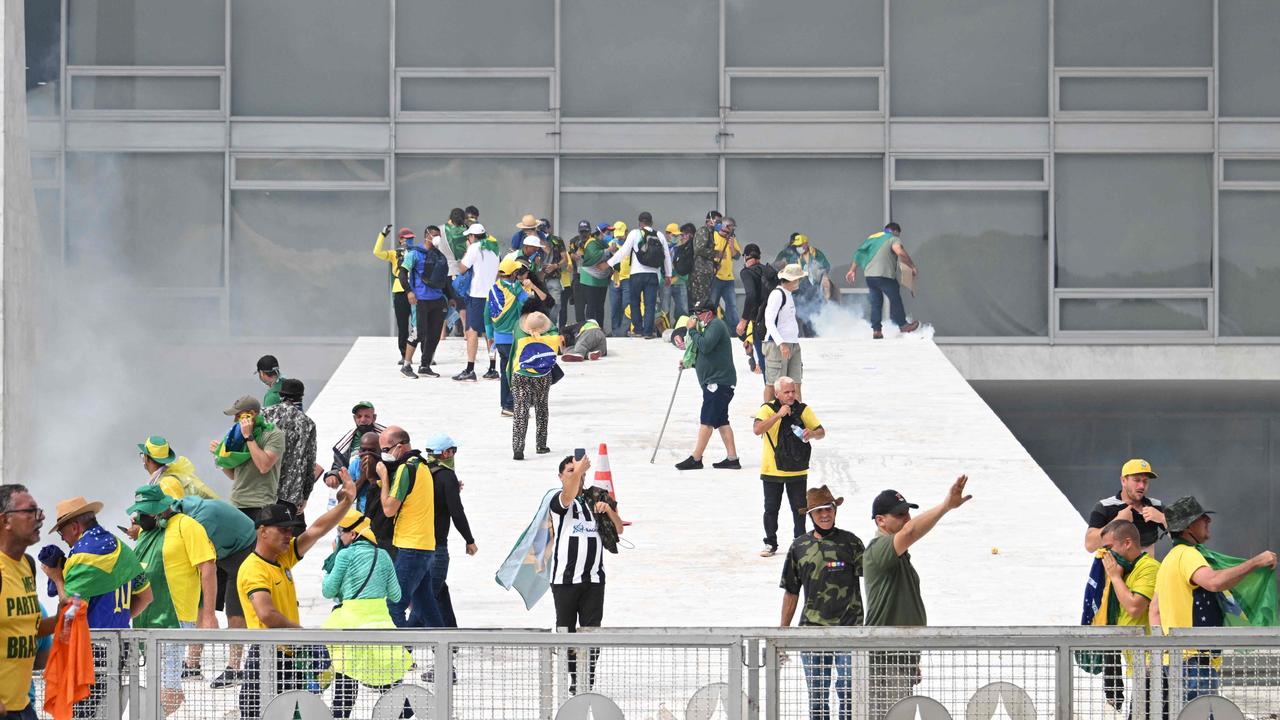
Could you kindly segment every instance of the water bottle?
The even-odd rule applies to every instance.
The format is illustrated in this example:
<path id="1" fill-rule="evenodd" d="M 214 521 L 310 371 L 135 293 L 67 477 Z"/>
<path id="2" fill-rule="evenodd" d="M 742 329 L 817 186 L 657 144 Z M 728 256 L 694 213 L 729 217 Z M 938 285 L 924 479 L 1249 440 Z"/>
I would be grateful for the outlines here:
<path id="1" fill-rule="evenodd" d="M 804 428 L 799 425 L 792 425 L 791 429 L 795 436 L 803 441 L 808 442 L 804 437 Z"/>
<path id="2" fill-rule="evenodd" d="M 327 508 L 330 509 L 334 508 L 338 503 L 337 494 L 338 490 L 335 488 L 331 488 L 329 494 L 327 504 Z"/>
<path id="3" fill-rule="evenodd" d="M 64 643 L 69 642 L 70 635 L 73 622 L 80 608 L 82 602 L 79 594 L 73 595 L 64 615 L 63 625 L 60 635 L 60 641 Z"/>

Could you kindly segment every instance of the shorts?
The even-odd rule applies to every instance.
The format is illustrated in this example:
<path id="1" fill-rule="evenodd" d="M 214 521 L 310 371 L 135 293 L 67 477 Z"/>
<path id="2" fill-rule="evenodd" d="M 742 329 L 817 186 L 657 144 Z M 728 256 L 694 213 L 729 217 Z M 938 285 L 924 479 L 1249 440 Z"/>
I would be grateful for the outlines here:
<path id="1" fill-rule="evenodd" d="M 487 298 L 482 298 L 468 297 L 466 300 L 466 329 L 471 330 L 481 335 L 485 334 L 484 317 Z"/>
<path id="2" fill-rule="evenodd" d="M 237 579 L 240 566 L 253 550 L 255 546 L 250 546 L 239 552 L 228 556 L 217 561 L 218 568 L 226 572 L 227 578 L 224 588 L 225 595 L 224 600 L 224 609 L 227 617 L 245 617 L 237 587 Z"/>
<path id="3" fill-rule="evenodd" d="M 709 389 L 713 386 L 703 386 L 703 400 L 700 415 L 700 424 L 716 428 L 729 425 L 729 418 L 728 411 L 729 405 L 734 395 L 734 386 L 716 385 L 715 390 Z"/>
<path id="4" fill-rule="evenodd" d="M 803 367 L 801 349 L 799 343 L 785 343 L 789 346 L 791 353 L 790 358 L 783 358 L 779 344 L 772 341 L 766 341 L 763 345 L 763 354 L 765 362 L 764 373 L 766 383 L 772 384 L 782 377 L 789 377 L 797 383 L 802 383 Z"/>
<path id="5" fill-rule="evenodd" d="M 178 642 L 164 642 L 162 646 L 161 686 L 165 689 L 182 690 L 182 674 L 186 653 L 186 645 Z M 185 629 L 195 628 L 195 622 L 179 621 L 179 627 Z"/>

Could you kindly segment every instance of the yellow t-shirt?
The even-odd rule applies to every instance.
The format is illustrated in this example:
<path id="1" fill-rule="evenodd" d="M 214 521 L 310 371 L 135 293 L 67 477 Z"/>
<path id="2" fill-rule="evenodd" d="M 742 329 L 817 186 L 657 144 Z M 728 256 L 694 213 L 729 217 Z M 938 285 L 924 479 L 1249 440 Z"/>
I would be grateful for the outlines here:
<path id="1" fill-rule="evenodd" d="M 266 629 L 254 609 L 250 597 L 257 592 L 269 592 L 272 604 L 287 620 L 300 624 L 295 585 L 290 571 L 300 560 L 296 550 L 296 539 L 290 541 L 289 549 L 275 562 L 262 557 L 256 551 L 250 554 L 241 565 L 237 578 L 237 589 L 245 615 L 246 626 L 251 629 Z"/>
<path id="2" fill-rule="evenodd" d="M 1149 555 L 1145 553 L 1139 557 L 1134 566 L 1124 581 L 1127 588 L 1132 592 L 1150 600 L 1154 598 L 1156 587 L 1156 579 L 1161 564 Z M 1149 623 L 1149 609 L 1136 617 L 1129 615 L 1122 605 L 1118 610 L 1116 626 L 1136 626 L 1147 627 Z"/>
<path id="3" fill-rule="evenodd" d="M 622 280 L 629 279 L 631 274 L 631 257 L 633 253 L 630 253 L 619 262 L 614 271 L 613 276 L 616 285 Z M 608 247 L 608 253 L 612 255 L 625 244 L 625 236 L 623 237 L 616 237 L 609 242 Z"/>
<path id="4" fill-rule="evenodd" d="M 717 231 L 714 235 L 714 249 L 720 259 L 716 274 L 717 279 L 726 281 L 735 279 L 734 270 L 734 254 L 741 254 L 741 248 L 735 235 L 728 250 L 724 249 L 730 242 Z"/>
<path id="5" fill-rule="evenodd" d="M 1160 564 L 1156 579 L 1155 593 L 1159 600 L 1159 609 L 1162 629 L 1167 635 L 1169 628 L 1187 628 L 1193 626 L 1193 590 L 1199 587 L 1191 581 L 1191 576 L 1200 568 L 1209 566 L 1202 554 L 1192 545 L 1175 544 Z"/>
<path id="6" fill-rule="evenodd" d="M 409 464 L 403 464 L 398 468 L 389 494 L 403 503 L 396 516 L 393 543 L 396 548 L 407 548 L 421 550 L 434 550 L 436 546 L 435 531 L 434 482 L 426 462 L 420 462 L 417 467 L 412 484 L 407 479 Z"/>
<path id="7" fill-rule="evenodd" d="M 36 634 L 41 615 L 37 597 L 35 576 L 25 557 L 14 559 L 0 551 L 0 605 L 3 609 L 0 619 L 0 667 L 5 668 L 0 674 L 0 700 L 8 712 L 16 712 L 27 708 L 29 701 L 28 694 L 36 652 Z"/>
<path id="8" fill-rule="evenodd" d="M 162 551 L 165 575 L 175 613 L 179 621 L 192 622 L 196 621 L 201 594 L 200 574 L 196 566 L 204 562 L 217 562 L 216 552 L 203 526 L 192 518 L 184 514 L 175 514 L 168 519 Z"/>
<path id="9" fill-rule="evenodd" d="M 778 440 L 778 434 L 784 423 L 780 421 L 762 435 L 763 445 L 761 464 L 761 478 L 794 478 L 807 476 L 807 470 L 797 471 L 783 471 L 777 469 L 774 449 Z M 801 421 L 806 429 L 815 430 L 821 426 L 811 407 L 806 405 L 800 416 Z M 770 404 L 763 404 L 755 417 L 759 420 L 767 420 L 775 414 Z"/>

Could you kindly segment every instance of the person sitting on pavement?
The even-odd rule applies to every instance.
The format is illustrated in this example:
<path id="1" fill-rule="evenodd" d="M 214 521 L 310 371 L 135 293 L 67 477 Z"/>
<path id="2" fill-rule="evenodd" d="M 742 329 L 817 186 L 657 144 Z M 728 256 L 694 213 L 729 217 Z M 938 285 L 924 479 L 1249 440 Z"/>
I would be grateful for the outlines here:
<path id="1" fill-rule="evenodd" d="M 575 329 L 576 335 L 572 347 L 561 356 L 561 360 L 565 362 L 581 362 L 585 359 L 594 361 L 607 356 L 607 337 L 603 330 L 595 320 L 588 319 Z M 566 340 L 569 332 L 565 332 Z"/>

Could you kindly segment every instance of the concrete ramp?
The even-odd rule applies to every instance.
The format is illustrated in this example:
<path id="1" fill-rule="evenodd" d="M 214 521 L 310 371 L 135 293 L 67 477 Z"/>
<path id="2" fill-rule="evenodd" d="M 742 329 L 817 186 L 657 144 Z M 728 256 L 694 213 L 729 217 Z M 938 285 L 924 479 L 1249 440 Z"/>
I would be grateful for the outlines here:
<path id="1" fill-rule="evenodd" d="M 607 443 L 623 518 L 633 522 L 622 538 L 633 547 L 607 557 L 606 626 L 769 626 L 780 620 L 782 553 L 767 560 L 756 555 L 763 546 L 760 439 L 751 434 L 751 420 L 761 401 L 762 382 L 738 353 L 739 382 L 731 411 L 743 471 L 714 470 L 709 463 L 725 456 L 717 438 L 712 439 L 705 470 L 680 473 L 672 465 L 690 454 L 702 395 L 692 371 L 685 371 L 656 464 L 648 462 L 677 376 L 678 350 L 661 340 L 610 340 L 610 355 L 601 361 L 564 365 L 566 376 L 551 393 L 550 455 L 534 455 L 532 417 L 525 462 L 511 460 L 511 419 L 500 417 L 497 380 L 461 385 L 448 379 L 464 365 L 463 340 L 450 337 L 438 351 L 440 379 L 403 380 L 394 364 L 395 338 L 360 338 L 308 411 L 319 427 L 320 462 L 329 464 L 333 442 L 351 426 L 351 405 L 365 399 L 376 405 L 380 422 L 405 426 L 416 444 L 434 431 L 447 431 L 460 443 L 457 468 L 479 553 L 469 558 L 457 533 L 451 536 L 449 584 L 460 625 L 475 627 L 551 627 L 554 615 L 549 596 L 527 613 L 518 594 L 501 590 L 492 577 L 548 488 L 557 487 L 556 464 L 575 448 Z M 836 523 L 869 542 L 875 532 L 869 507 L 877 492 L 892 487 L 925 509 L 939 503 L 956 476 L 968 473 L 973 500 L 948 516 L 910 552 L 920 573 L 931 625 L 1076 624 L 1089 558 L 1082 549 L 1084 522 L 1058 489 L 929 339 L 911 336 L 881 340 L 823 339 L 805 341 L 803 394 L 827 429 L 827 439 L 815 442 L 809 486 L 827 484 L 844 499 Z M 305 625 L 317 626 L 330 607 L 318 590 L 325 550 L 315 549 L 298 570 Z M 309 518 L 323 511 L 329 493 L 320 486 L 307 509 Z M 783 514 L 781 534 L 789 534 L 790 520 Z"/>

